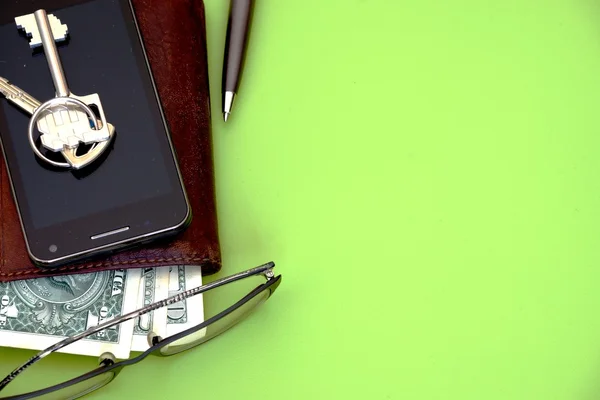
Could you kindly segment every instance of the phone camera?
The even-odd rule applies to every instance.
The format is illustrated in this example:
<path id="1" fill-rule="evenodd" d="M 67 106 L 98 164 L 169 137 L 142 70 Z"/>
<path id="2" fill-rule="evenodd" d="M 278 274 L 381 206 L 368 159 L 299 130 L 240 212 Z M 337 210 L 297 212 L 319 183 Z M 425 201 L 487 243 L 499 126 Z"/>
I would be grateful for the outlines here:
<path id="1" fill-rule="evenodd" d="M 53 253 L 57 252 L 58 248 L 57 245 L 54 244 L 49 246 L 49 250 L 52 254 Z"/>

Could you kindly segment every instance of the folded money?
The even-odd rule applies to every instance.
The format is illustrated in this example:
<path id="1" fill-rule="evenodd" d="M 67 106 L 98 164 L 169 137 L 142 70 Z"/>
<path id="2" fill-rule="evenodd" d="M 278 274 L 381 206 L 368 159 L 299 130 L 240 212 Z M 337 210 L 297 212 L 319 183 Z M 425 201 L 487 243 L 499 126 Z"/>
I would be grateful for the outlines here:
<path id="1" fill-rule="evenodd" d="M 17 281 L 0 284 L 0 346 L 7 347 L 42 350 L 65 338 L 82 332 L 107 320 L 117 317 L 202 284 L 201 267 L 185 266 L 173 266 L 157 268 L 119 270 Z M 129 358 L 131 351 L 138 352 L 147 350 L 149 346 L 147 338 L 150 331 L 163 337 L 178 333 L 203 321 L 204 315 L 202 294 L 118 325 L 72 344 L 60 351 L 66 353 L 98 357 L 105 352 L 110 352 L 119 359 Z"/>

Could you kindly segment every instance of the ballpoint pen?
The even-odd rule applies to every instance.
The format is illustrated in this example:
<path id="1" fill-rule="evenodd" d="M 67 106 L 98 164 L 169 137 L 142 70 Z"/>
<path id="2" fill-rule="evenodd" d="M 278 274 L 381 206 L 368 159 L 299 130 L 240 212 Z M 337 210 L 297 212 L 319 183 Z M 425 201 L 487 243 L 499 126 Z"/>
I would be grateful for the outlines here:
<path id="1" fill-rule="evenodd" d="M 234 100 L 238 90 L 242 75 L 245 59 L 254 5 L 254 0 L 232 0 L 230 6 L 225 48 L 223 71 L 222 93 L 223 97 L 223 112 L 224 120 L 227 121 L 232 111 Z"/>

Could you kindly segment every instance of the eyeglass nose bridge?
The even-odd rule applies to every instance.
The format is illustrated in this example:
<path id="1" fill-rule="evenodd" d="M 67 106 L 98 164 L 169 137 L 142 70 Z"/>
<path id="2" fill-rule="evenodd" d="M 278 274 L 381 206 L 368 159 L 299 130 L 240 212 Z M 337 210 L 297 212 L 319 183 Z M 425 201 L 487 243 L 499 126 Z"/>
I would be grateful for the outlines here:
<path id="1" fill-rule="evenodd" d="M 162 341 L 163 339 L 162 337 L 151 331 L 150 331 L 147 336 L 147 340 L 150 347 L 152 347 L 156 345 Z"/>
<path id="2" fill-rule="evenodd" d="M 99 358 L 99 366 L 107 367 L 115 364 L 116 362 L 116 358 L 113 354 L 109 352 L 104 352 Z"/>
<path id="3" fill-rule="evenodd" d="M 275 276 L 275 275 L 272 268 L 268 268 L 263 274 L 266 279 L 269 280 L 273 279 Z"/>

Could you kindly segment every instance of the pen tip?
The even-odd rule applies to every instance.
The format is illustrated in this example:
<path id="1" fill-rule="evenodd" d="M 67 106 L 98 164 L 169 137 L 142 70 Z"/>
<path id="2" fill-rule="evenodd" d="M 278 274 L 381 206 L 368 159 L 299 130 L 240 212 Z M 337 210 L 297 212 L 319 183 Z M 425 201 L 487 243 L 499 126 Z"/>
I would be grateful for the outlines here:
<path id="1" fill-rule="evenodd" d="M 224 121 L 227 122 L 233 106 L 233 102 L 235 97 L 235 93 L 231 91 L 227 91 L 224 93 L 223 104 L 223 109 Z"/>

